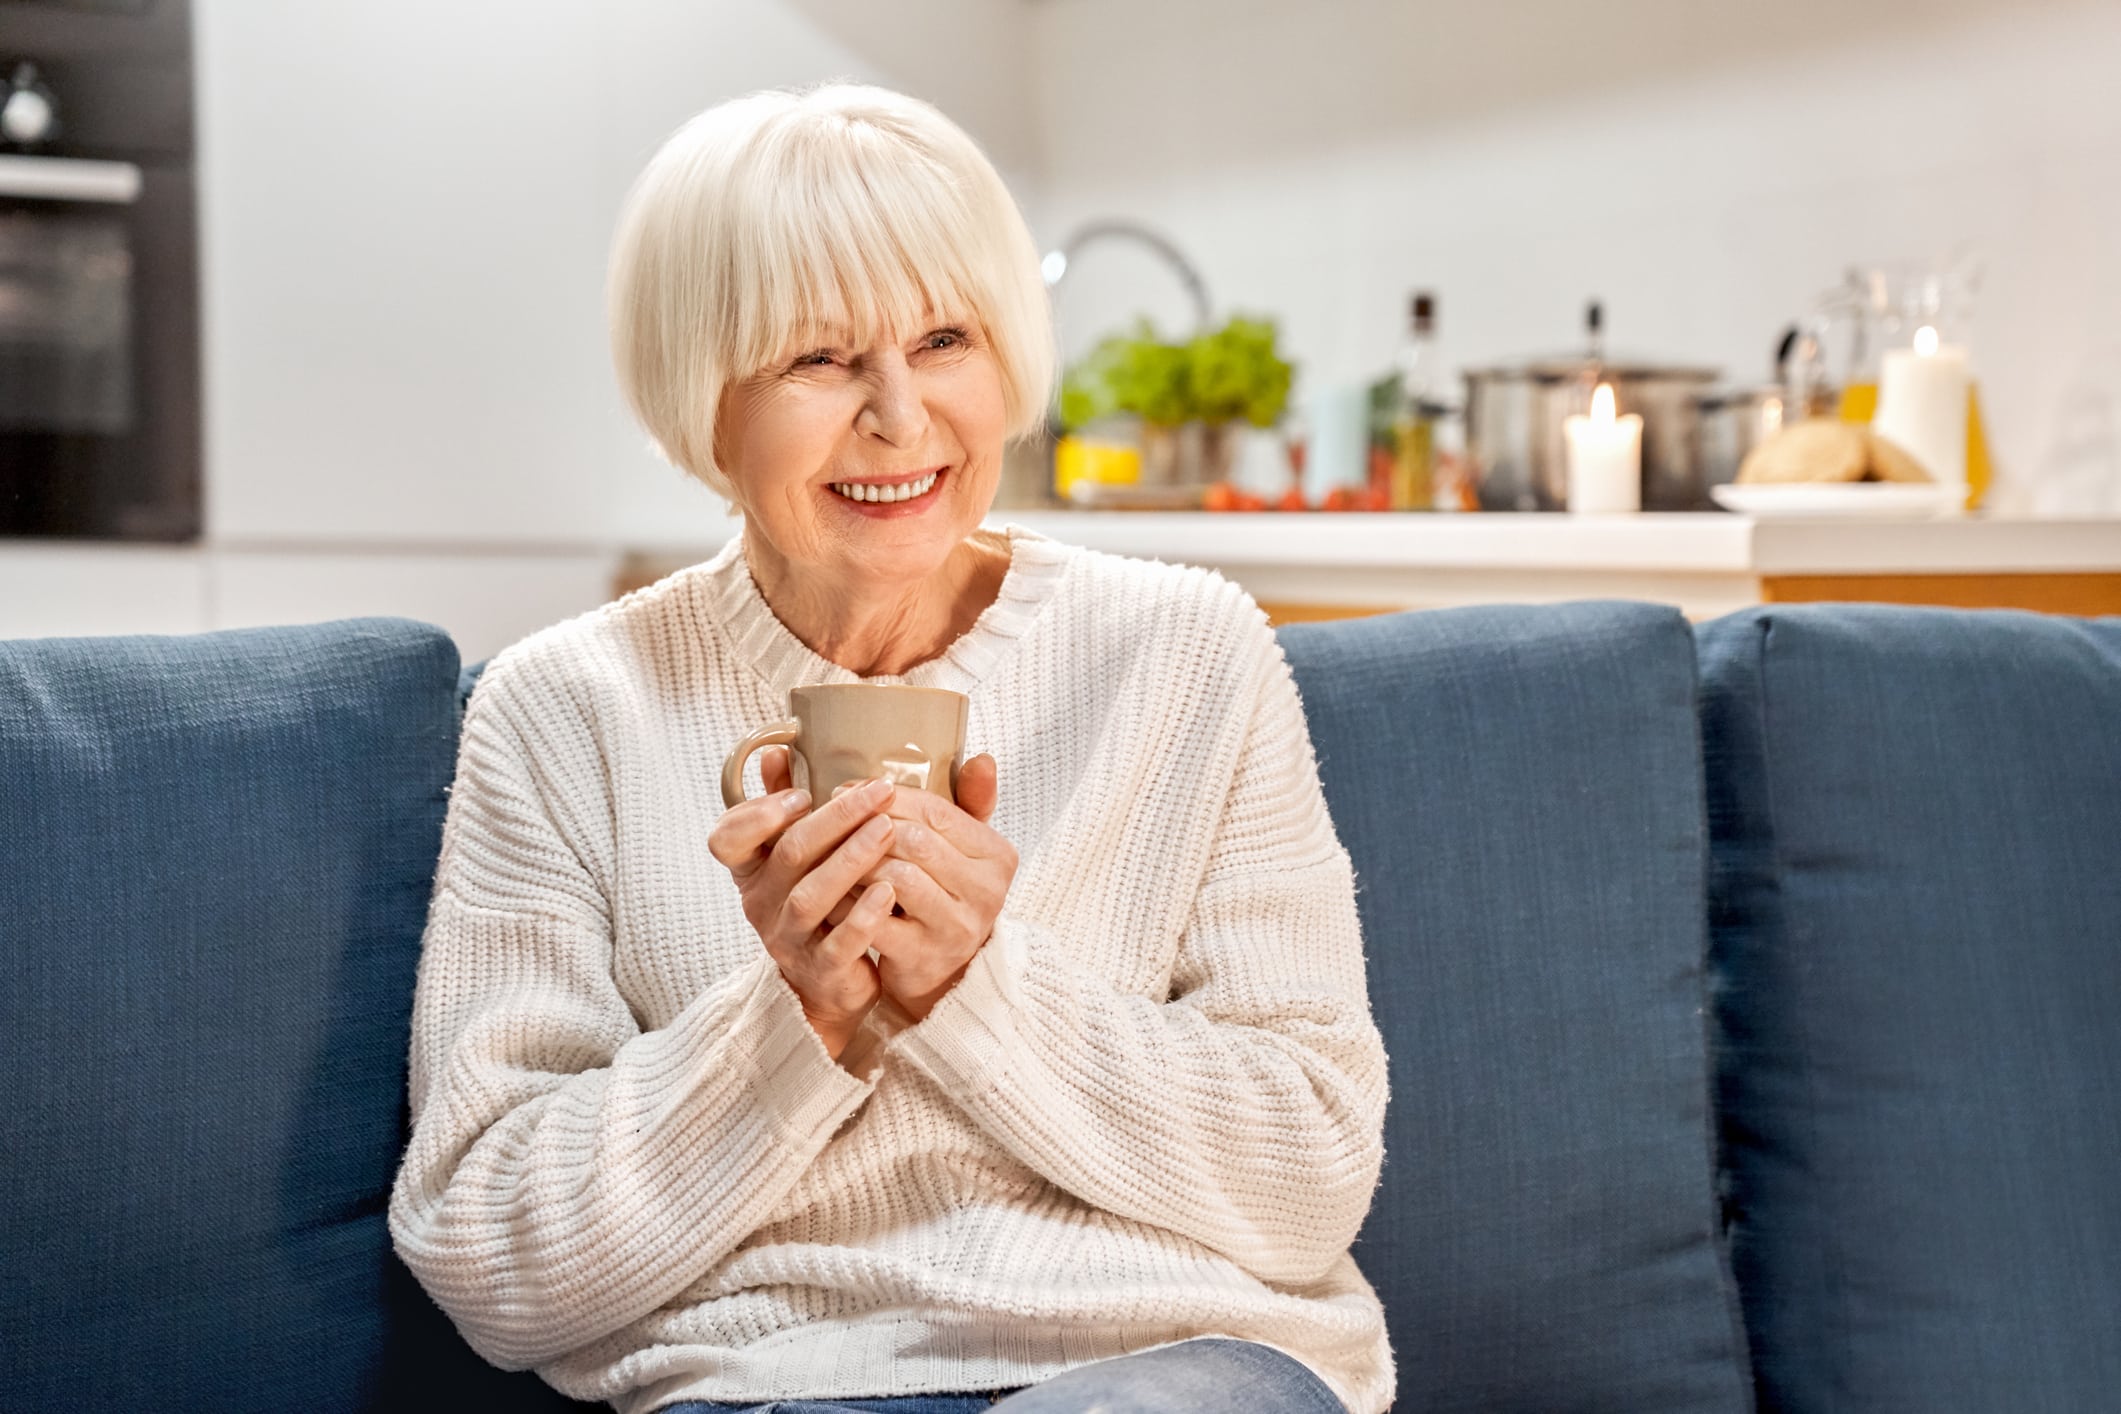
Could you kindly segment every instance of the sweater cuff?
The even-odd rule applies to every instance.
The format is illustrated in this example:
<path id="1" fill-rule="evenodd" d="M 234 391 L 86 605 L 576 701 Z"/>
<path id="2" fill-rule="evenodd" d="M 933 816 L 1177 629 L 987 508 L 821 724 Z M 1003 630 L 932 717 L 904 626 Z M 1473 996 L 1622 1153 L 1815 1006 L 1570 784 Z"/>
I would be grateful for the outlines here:
<path id="1" fill-rule="evenodd" d="M 734 1024 L 732 1037 L 754 1070 L 753 1087 L 762 1104 L 782 1130 L 799 1145 L 807 1145 L 834 1127 L 875 1088 L 874 1076 L 858 1076 L 837 1063 L 804 1014 L 800 1000 L 770 955 L 762 951 L 755 965 L 761 972 Z"/>
<path id="2" fill-rule="evenodd" d="M 979 1094 L 995 1085 L 1020 1051 L 1018 1028 L 1024 1012 L 1023 980 L 1028 966 L 1033 927 L 1003 915 L 959 982 L 936 1003 L 924 1020 L 897 1033 L 886 1050 L 901 1053 L 949 1093 L 961 1098 Z"/>

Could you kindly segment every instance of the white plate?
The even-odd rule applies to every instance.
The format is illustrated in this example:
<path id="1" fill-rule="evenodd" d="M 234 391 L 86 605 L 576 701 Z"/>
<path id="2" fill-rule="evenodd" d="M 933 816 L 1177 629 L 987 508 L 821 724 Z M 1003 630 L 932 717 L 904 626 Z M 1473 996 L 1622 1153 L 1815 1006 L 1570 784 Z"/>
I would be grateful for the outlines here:
<path id="1" fill-rule="evenodd" d="M 1964 488 L 1943 485 L 1881 482 L 1838 483 L 1793 483 L 1729 484 L 1710 487 L 1711 498 L 1728 510 L 1757 517 L 1794 516 L 1865 517 L 1905 519 L 1929 518 L 1947 514 L 1964 499 Z"/>

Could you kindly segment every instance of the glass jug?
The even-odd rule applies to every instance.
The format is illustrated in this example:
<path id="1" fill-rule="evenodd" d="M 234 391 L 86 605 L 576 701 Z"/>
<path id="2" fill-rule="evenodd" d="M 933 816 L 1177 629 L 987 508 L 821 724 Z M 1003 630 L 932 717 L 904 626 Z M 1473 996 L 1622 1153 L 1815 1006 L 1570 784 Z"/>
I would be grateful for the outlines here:
<path id="1" fill-rule="evenodd" d="M 1842 284 L 1821 296 L 1806 320 L 1791 375 L 1791 395 L 1797 407 L 1836 408 L 1842 421 L 1868 424 L 1876 413 L 1881 366 L 1888 350 L 1915 348 L 1918 330 L 1931 329 L 1938 344 L 1966 346 L 1982 272 L 1979 259 L 1963 249 L 1937 262 L 1899 262 L 1849 267 Z M 1993 476 L 1984 430 L 1977 385 L 1969 383 L 1966 444 L 1967 510 L 1980 506 Z M 1829 367 L 1829 360 L 1838 360 L 1838 373 Z"/>

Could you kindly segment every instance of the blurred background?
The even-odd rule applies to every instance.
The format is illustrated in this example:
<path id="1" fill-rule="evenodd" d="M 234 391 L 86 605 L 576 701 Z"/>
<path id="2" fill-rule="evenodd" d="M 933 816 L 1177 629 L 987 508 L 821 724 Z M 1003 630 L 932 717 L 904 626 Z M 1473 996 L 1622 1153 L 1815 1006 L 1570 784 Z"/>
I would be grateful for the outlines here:
<path id="1" fill-rule="evenodd" d="M 1095 221 L 1122 221 L 1157 236 L 1080 242 L 1054 292 L 1065 357 L 1078 366 L 1140 318 L 1173 338 L 1243 315 L 1266 323 L 1292 382 L 1245 452 L 1208 475 L 1271 503 L 1284 477 L 1310 508 L 1331 491 L 1301 465 L 1306 415 L 1348 406 L 1349 390 L 1402 387 L 1415 291 L 1432 300 L 1418 373 L 1435 397 L 1440 449 L 1465 472 L 1467 372 L 1590 347 L 1639 373 L 1692 370 L 1700 393 L 1791 388 L 1793 342 L 1845 338 L 1823 313 L 1854 267 L 1972 271 L 1949 313 L 1978 387 L 1989 481 L 1969 520 L 2077 519 L 2060 559 L 2013 539 L 2011 571 L 2121 572 L 2121 5 L 2074 0 L 1783 0 L 1773 4 L 1535 0 L 908 0 L 303 0 L 0 5 L 0 55 L 24 99 L 0 123 L 12 153 L 129 160 L 157 202 L 189 180 L 196 226 L 105 194 L 7 195 L 0 272 L 55 286 L 121 267 L 116 294 L 67 296 L 70 375 L 34 384 L 18 350 L 0 361 L 0 421 L 66 408 L 61 424 L 0 442 L 0 635 L 193 629 L 376 613 L 410 614 L 450 627 L 470 659 L 715 548 L 734 530 L 722 504 L 651 456 L 622 409 L 608 364 L 602 293 L 607 242 L 623 191 L 664 136 L 703 106 L 756 88 L 846 76 L 929 98 L 978 139 L 1016 190 L 1042 247 L 1057 250 Z M 1348 518 L 1307 555 L 1413 567 L 1431 537 L 1569 518 L 1534 466 L 1518 504 L 1455 488 L 1451 508 L 1534 514 Z M 196 343 L 195 460 L 109 429 L 185 401 L 141 367 L 114 412 L 82 380 L 112 348 L 173 348 Z M 1212 559 L 1265 528 L 1167 507 L 1107 536 L 1129 552 Z M 133 475 L 153 457 L 172 467 L 140 507 L 69 522 L 52 486 Z M 1703 452 L 1670 523 L 1699 547 L 1749 522 L 1700 494 L 1736 472 Z M 1638 524 L 1561 569 L 1704 569 Z M 1008 492 L 1025 517 L 1061 518 L 1049 445 Z M 145 136 L 108 136 L 106 154 L 33 136 L 41 101 L 82 145 L 135 116 Z M 183 279 L 155 263 L 194 238 L 196 329 L 185 325 Z M 1403 603 L 1375 586 L 1290 591 L 1297 598 Z M 1837 347 L 1812 350 L 1828 377 L 1857 378 Z M 1751 547 L 1713 564 L 1761 582 Z M 1891 569 L 1932 569 L 1896 540 Z M 1182 485 L 1178 506 L 1233 503 Z"/>

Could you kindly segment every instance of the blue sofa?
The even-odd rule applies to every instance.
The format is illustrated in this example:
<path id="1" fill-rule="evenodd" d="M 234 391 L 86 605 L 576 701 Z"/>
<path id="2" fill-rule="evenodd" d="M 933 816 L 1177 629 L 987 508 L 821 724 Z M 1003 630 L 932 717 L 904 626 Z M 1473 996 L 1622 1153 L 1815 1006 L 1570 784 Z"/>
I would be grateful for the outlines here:
<path id="1" fill-rule="evenodd" d="M 1333 811 L 1360 875 L 1374 1006 L 1393 1058 L 1387 1168 L 1356 1253 L 1388 1305 L 1404 1411 L 2088 1411 L 2121 1409 L 2121 620 L 1849 605 L 1755 608 L 1697 626 L 1657 605 L 1600 602 L 1437 611 L 1286 630 Z M 0 1117 L 0 1409 L 425 1410 L 564 1408 L 534 1376 L 493 1371 L 471 1354 L 390 1253 L 383 1209 L 402 1138 L 407 1014 L 465 682 L 445 634 L 404 620 L 201 635 L 0 643 L 0 1049 L 11 1084 Z"/>

